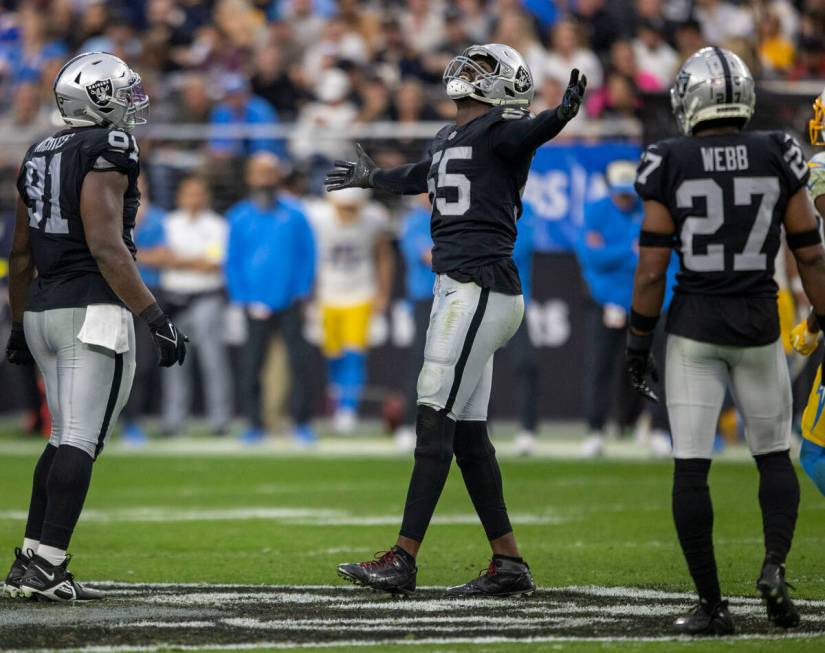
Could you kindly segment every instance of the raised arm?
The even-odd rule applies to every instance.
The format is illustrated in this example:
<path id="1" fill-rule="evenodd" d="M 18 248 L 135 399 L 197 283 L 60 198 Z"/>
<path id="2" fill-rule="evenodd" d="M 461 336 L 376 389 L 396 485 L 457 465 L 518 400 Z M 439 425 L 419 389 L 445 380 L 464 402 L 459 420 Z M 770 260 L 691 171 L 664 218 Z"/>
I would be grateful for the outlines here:
<path id="1" fill-rule="evenodd" d="M 123 240 L 123 198 L 128 186 L 128 176 L 118 171 L 97 172 L 92 170 L 85 177 L 81 188 L 80 209 L 87 245 L 108 285 L 132 312 L 145 320 L 151 329 L 162 366 L 170 366 L 177 362 L 182 364 L 185 356 L 185 336 L 180 334 L 159 306 L 141 278 L 136 263 Z"/>
<path id="2" fill-rule="evenodd" d="M 500 122 L 493 134 L 493 148 L 496 153 L 507 158 L 515 158 L 529 155 L 542 145 L 560 133 L 566 124 L 577 114 L 583 100 L 587 81 L 583 74 L 580 78 L 578 69 L 572 69 L 569 83 L 560 105 L 554 109 L 544 111 L 532 118 L 524 118 Z"/>
<path id="3" fill-rule="evenodd" d="M 387 169 L 378 168 L 375 163 L 364 151 L 360 144 L 356 144 L 356 161 L 348 161 L 336 160 L 333 168 L 326 174 L 325 183 L 326 191 L 334 191 L 350 187 L 371 188 L 376 188 L 397 194 L 418 194 L 427 192 L 427 177 L 432 159 L 427 158 L 413 164 L 409 164 Z"/>

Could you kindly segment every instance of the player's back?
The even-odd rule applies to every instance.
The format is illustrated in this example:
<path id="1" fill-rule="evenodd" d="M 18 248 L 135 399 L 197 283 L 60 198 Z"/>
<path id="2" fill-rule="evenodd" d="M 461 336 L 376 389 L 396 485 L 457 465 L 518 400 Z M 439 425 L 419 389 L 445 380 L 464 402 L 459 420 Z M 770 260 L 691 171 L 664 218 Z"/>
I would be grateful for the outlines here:
<path id="1" fill-rule="evenodd" d="M 705 342 L 741 346 L 763 345 L 775 341 L 779 335 L 776 301 L 777 286 L 774 277 L 774 262 L 781 243 L 782 222 L 789 199 L 806 183 L 808 170 L 799 145 L 789 136 L 779 132 L 731 132 L 702 136 L 686 136 L 656 143 L 647 149 L 640 164 L 636 187 L 643 199 L 658 201 L 667 207 L 676 227 L 676 244 L 681 260 L 674 300 L 668 318 L 668 332 Z"/>
<path id="2" fill-rule="evenodd" d="M 123 239 L 130 251 L 135 252 L 132 235 L 139 198 L 137 179 L 139 173 L 138 150 L 134 137 L 124 131 L 99 127 L 82 127 L 65 129 L 33 145 L 28 151 L 22 163 L 17 183 L 18 191 L 28 210 L 30 237 L 34 261 L 38 274 L 29 293 L 27 310 L 37 311 L 55 308 L 80 307 L 97 303 L 121 303 L 105 281 L 87 244 L 81 216 L 81 190 L 86 174 L 92 171 L 115 171 L 128 175 L 128 186 L 124 195 L 123 226 Z"/>

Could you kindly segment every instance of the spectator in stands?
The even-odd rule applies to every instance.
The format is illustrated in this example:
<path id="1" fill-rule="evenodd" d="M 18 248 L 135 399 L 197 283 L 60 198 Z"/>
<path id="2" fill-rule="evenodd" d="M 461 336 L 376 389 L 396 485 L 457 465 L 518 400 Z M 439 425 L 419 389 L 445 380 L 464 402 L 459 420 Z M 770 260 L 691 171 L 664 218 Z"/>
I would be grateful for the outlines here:
<path id="1" fill-rule="evenodd" d="M 226 74 L 221 81 L 221 87 L 224 94 L 223 101 L 212 109 L 210 121 L 212 125 L 217 127 L 249 124 L 262 126 L 278 124 L 278 115 L 269 103 L 251 93 L 248 80 L 240 74 Z M 284 151 L 282 140 L 253 136 L 242 138 L 216 136 L 209 141 L 210 153 L 220 158 L 243 157 L 263 151 L 283 156 Z"/>
<path id="2" fill-rule="evenodd" d="M 750 6 L 736 4 L 723 0 L 696 0 L 694 12 L 694 16 L 701 26 L 701 30 L 706 44 L 722 46 L 730 39 L 740 37 L 747 37 L 754 34 L 753 11 Z"/>
<path id="3" fill-rule="evenodd" d="M 582 447 L 582 456 L 597 457 L 604 453 L 604 429 L 611 406 L 617 391 L 615 380 L 620 356 L 623 351 L 629 310 L 631 305 L 633 282 L 638 254 L 638 241 L 643 213 L 642 205 L 633 187 L 636 164 L 630 161 L 615 161 L 607 167 L 608 196 L 585 205 L 584 222 L 581 237 L 576 252 L 591 298 L 587 311 L 585 329 L 587 343 L 585 365 L 585 403 L 587 414 L 588 435 Z"/>
<path id="4" fill-rule="evenodd" d="M 404 423 L 396 430 L 395 437 L 398 448 L 403 451 L 412 451 L 416 443 L 415 423 L 417 411 L 417 380 L 422 365 L 427 332 L 432 306 L 435 275 L 432 271 L 432 253 L 433 243 L 430 230 L 431 208 L 428 196 L 423 194 L 417 197 L 414 205 L 403 218 L 399 242 L 405 266 L 405 283 L 406 297 L 411 309 L 414 325 L 414 334 L 406 368 L 405 398 L 407 403 Z"/>
<path id="5" fill-rule="evenodd" d="M 375 56 L 376 69 L 379 76 L 389 84 L 397 84 L 401 78 L 412 77 L 423 79 L 426 75 L 421 58 L 407 43 L 400 25 L 396 19 L 391 17 L 385 17 L 382 25 L 384 41 L 383 47 L 379 49 Z"/>
<path id="6" fill-rule="evenodd" d="M 456 5 L 461 13 L 461 21 L 466 32 L 468 40 L 473 43 L 483 43 L 488 41 L 492 30 L 492 24 L 493 20 L 491 15 L 486 9 L 486 4 L 485 0 L 457 0 Z"/>
<path id="7" fill-rule="evenodd" d="M 210 208 L 211 200 L 206 182 L 201 177 L 191 176 L 183 179 L 178 187 L 176 209 L 168 214 L 165 220 L 165 243 L 171 257 L 170 264 L 162 270 L 160 281 L 165 310 L 191 339 L 204 390 L 206 410 L 211 433 L 223 436 L 228 430 L 233 405 L 231 375 L 226 347 L 222 338 L 225 301 L 224 279 L 222 270 L 226 254 L 228 228 L 225 219 Z M 163 430 L 170 435 L 184 431 L 192 401 L 192 364 L 165 369 L 163 400 Z"/>
<path id="8" fill-rule="evenodd" d="M 584 43 L 577 23 L 569 18 L 558 21 L 553 28 L 551 33 L 552 51 L 548 56 L 544 67 L 545 73 L 558 79 L 567 78 L 572 68 L 577 68 L 587 76 L 588 92 L 600 88 L 603 82 L 602 66 L 595 54 Z"/>
<path id="9" fill-rule="evenodd" d="M 285 6 L 281 14 L 280 18 L 287 27 L 294 42 L 300 49 L 305 50 L 318 41 L 322 36 L 326 22 L 323 16 L 315 11 L 314 0 L 292 0 L 287 3 L 279 3 Z"/>
<path id="10" fill-rule="evenodd" d="M 205 123 L 209 121 L 213 105 L 209 92 L 208 81 L 205 75 L 201 73 L 193 72 L 182 78 L 180 87 L 181 99 L 181 104 L 178 116 L 179 122 L 190 123 Z"/>
<path id="11" fill-rule="evenodd" d="M 367 63 L 369 53 L 366 43 L 361 35 L 353 31 L 341 17 L 333 17 L 325 24 L 323 38 L 307 45 L 304 51 L 303 64 L 304 74 L 307 80 L 312 83 L 320 78 L 324 71 L 335 66 L 339 60 L 344 60 L 359 64 Z"/>
<path id="12" fill-rule="evenodd" d="M 536 350 L 530 338 L 528 312 L 528 308 L 532 299 L 532 267 L 535 248 L 535 214 L 528 214 L 520 217 L 513 255 L 513 259 L 518 269 L 525 305 L 525 315 L 519 328 L 507 346 L 509 350 L 515 378 L 515 395 L 517 399 L 520 430 L 515 439 L 516 452 L 521 455 L 530 455 L 534 453 L 538 422 L 538 394 L 539 370 Z"/>
<path id="13" fill-rule="evenodd" d="M 640 101 L 638 97 L 635 84 L 623 74 L 611 69 L 607 76 L 605 86 L 598 92 L 594 92 L 586 103 L 588 114 L 592 117 L 604 119 L 613 118 L 636 118 L 640 105 Z"/>
<path id="14" fill-rule="evenodd" d="M 654 92 L 667 87 L 658 77 L 639 68 L 634 48 L 629 40 L 620 39 L 615 41 L 610 51 L 610 63 L 613 71 L 622 75 L 633 83 L 637 91 L 644 92 Z M 672 84 L 672 77 L 667 79 L 667 84 Z"/>
<path id="15" fill-rule="evenodd" d="M 388 307 L 393 273 L 393 255 L 388 230 L 387 214 L 382 206 L 369 202 L 369 191 L 357 187 L 326 195 L 326 200 L 311 205 L 309 213 L 317 247 L 316 299 L 321 313 L 322 333 L 322 350 L 328 362 L 328 378 L 335 407 L 333 426 L 338 434 L 350 434 L 356 429 L 358 406 L 366 379 L 366 357 L 371 319 L 376 315 L 383 315 Z"/>
<path id="16" fill-rule="evenodd" d="M 430 0 L 407 0 L 405 9 L 402 13 L 400 20 L 401 27 L 407 43 L 412 50 L 420 54 L 431 52 L 442 42 L 445 29 L 443 13 L 438 5 Z"/>
<path id="17" fill-rule="evenodd" d="M 254 56 L 254 68 L 251 80 L 252 89 L 255 95 L 265 100 L 275 108 L 280 118 L 286 121 L 294 119 L 297 114 L 300 103 L 306 99 L 306 95 L 303 90 L 295 73 L 283 58 L 283 51 L 278 45 L 271 43 L 257 50 Z"/>
<path id="18" fill-rule="evenodd" d="M 678 60 L 680 65 L 701 48 L 707 45 L 703 37 L 700 24 L 695 20 L 691 19 L 677 26 L 675 32 L 675 40 L 677 51 Z"/>
<path id="19" fill-rule="evenodd" d="M 243 442 L 254 443 L 265 437 L 261 407 L 261 374 L 271 336 L 280 332 L 285 342 L 290 369 L 291 385 L 290 409 L 295 436 L 299 443 L 310 444 L 316 439 L 310 425 L 311 399 L 305 378 L 310 349 L 302 334 L 304 303 L 311 291 L 315 272 L 315 248 L 311 229 L 301 206 L 293 199 L 281 196 L 279 189 L 281 178 L 278 159 L 265 151 L 251 156 L 246 168 L 247 198 L 234 206 L 227 212 L 230 228 L 225 271 L 230 300 L 244 308 L 247 320 L 248 339 L 243 351 L 242 371 L 240 384 L 248 426 L 242 436 Z"/>
<path id="20" fill-rule="evenodd" d="M 646 20 L 640 22 L 636 31 L 636 37 L 632 45 L 639 71 L 656 78 L 661 89 L 667 89 L 672 85 L 679 63 L 679 58 L 676 52 L 664 39 L 664 30 L 665 26 L 663 22 L 656 23 Z"/>
<path id="21" fill-rule="evenodd" d="M 777 76 L 788 71 L 794 63 L 795 57 L 795 50 L 793 42 L 782 33 L 780 19 L 774 11 L 768 11 L 763 14 L 759 23 L 759 57 L 763 71 L 769 75 Z"/>
<path id="22" fill-rule="evenodd" d="M 445 26 L 444 37 L 440 44 L 431 52 L 425 53 L 422 58 L 424 67 L 430 80 L 437 82 L 441 79 L 443 72 L 451 59 L 471 45 L 473 41 L 469 39 L 465 22 L 465 17 L 457 7 L 449 7 L 445 13 Z"/>
<path id="23" fill-rule="evenodd" d="M 324 176 L 334 160 L 346 158 L 352 147 L 351 141 L 342 137 L 356 120 L 358 113 L 356 107 L 349 99 L 350 83 L 346 73 L 339 69 L 334 68 L 325 71 L 319 79 L 315 91 L 316 101 L 306 104 L 299 113 L 297 123 L 290 142 L 290 150 L 295 158 L 311 165 L 310 189 L 320 194 Z M 320 132 L 328 130 L 326 135 Z"/>
<path id="24" fill-rule="evenodd" d="M 605 57 L 609 52 L 614 41 L 621 36 L 623 25 L 617 22 L 614 17 L 607 11 L 606 0 L 578 0 L 575 4 L 574 14 L 582 28 L 591 47 L 598 56 Z"/>
<path id="25" fill-rule="evenodd" d="M 139 175 L 138 182 L 141 200 L 135 219 L 134 242 L 138 250 L 138 268 L 144 282 L 156 297 L 160 297 L 160 281 L 161 267 L 170 263 L 171 258 L 166 247 L 165 228 L 165 212 L 151 202 L 146 181 L 146 175 Z M 153 338 L 144 320 L 135 319 L 136 370 L 134 380 L 129 399 L 122 412 L 124 423 L 124 440 L 135 447 L 144 444 L 147 438 L 140 424 L 141 417 L 147 412 L 152 394 L 151 389 L 158 386 L 153 382 L 158 376 L 157 356 Z"/>
<path id="26" fill-rule="evenodd" d="M 52 111 L 47 104 L 42 102 L 41 86 L 33 80 L 18 83 L 14 89 L 11 110 L 4 115 L 0 115 L 0 132 L 8 134 L 15 134 L 28 133 L 28 138 L 16 139 L 16 143 L 3 146 L 0 150 L 0 165 L 19 166 L 30 144 L 40 137 L 45 136 L 56 129 L 51 119 Z"/>
<path id="27" fill-rule="evenodd" d="M 825 77 L 825 44 L 818 38 L 808 37 L 804 37 L 799 40 L 796 61 L 787 76 L 789 80 L 810 79 L 820 79 Z"/>

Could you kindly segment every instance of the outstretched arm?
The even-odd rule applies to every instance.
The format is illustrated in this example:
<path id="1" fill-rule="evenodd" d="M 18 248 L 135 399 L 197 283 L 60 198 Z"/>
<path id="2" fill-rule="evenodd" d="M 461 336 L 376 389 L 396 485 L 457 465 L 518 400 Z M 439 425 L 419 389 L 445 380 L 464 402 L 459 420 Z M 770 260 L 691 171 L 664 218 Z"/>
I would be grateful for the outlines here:
<path id="1" fill-rule="evenodd" d="M 376 188 L 398 194 L 418 194 L 427 192 L 427 177 L 430 166 L 430 158 L 425 159 L 413 164 L 404 165 L 388 169 L 382 169 L 376 166 L 375 162 L 366 154 L 360 144 L 356 144 L 356 161 L 335 160 L 333 169 L 328 172 L 325 179 L 325 185 L 328 192 L 351 187 L 370 188 Z"/>
<path id="2" fill-rule="evenodd" d="M 539 147 L 556 136 L 578 112 L 582 102 L 586 88 L 586 76 L 579 77 L 579 69 L 573 69 L 567 88 L 560 105 L 554 109 L 543 111 L 533 118 L 514 120 L 500 123 L 494 134 L 493 148 L 499 155 L 509 158 L 514 158 L 529 155 Z"/>

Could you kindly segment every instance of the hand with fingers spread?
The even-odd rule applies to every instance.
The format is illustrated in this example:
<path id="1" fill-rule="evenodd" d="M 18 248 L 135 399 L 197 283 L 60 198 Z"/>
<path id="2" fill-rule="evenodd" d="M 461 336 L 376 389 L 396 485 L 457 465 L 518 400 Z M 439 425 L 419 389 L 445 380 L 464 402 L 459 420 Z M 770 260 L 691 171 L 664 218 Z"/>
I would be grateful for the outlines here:
<path id="1" fill-rule="evenodd" d="M 587 78 L 583 73 L 580 77 L 579 70 L 574 68 L 571 72 L 570 79 L 561 103 L 558 108 L 558 113 L 561 118 L 568 121 L 572 119 L 578 112 L 583 101 L 587 83 Z"/>
<path id="2" fill-rule="evenodd" d="M 352 187 L 367 188 L 373 188 L 372 176 L 377 168 L 375 163 L 364 151 L 360 144 L 356 144 L 356 161 L 346 161 L 338 160 L 334 161 L 334 167 L 327 173 L 324 183 L 327 191 L 334 191 Z"/>

